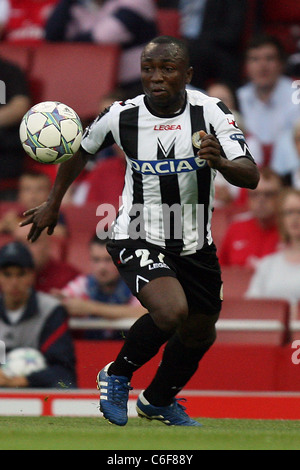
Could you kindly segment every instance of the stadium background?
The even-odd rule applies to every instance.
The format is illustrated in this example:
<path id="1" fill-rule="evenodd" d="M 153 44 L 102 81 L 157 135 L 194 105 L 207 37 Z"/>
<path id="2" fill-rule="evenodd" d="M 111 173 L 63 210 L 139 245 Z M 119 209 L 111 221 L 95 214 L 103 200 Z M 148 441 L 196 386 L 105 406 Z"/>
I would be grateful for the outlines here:
<path id="1" fill-rule="evenodd" d="M 204 407 L 208 417 L 243 417 L 300 419 L 300 387 L 297 365 L 292 362 L 293 342 L 300 339 L 300 308 L 292 313 L 288 304 L 283 301 L 252 301 L 243 299 L 251 274 L 245 269 L 228 268 L 223 271 L 225 290 L 224 310 L 218 327 L 219 335 L 217 343 L 204 360 L 198 372 L 188 385 L 194 413 L 204 413 Z M 98 104 L 102 97 L 115 90 L 120 49 L 114 45 L 101 46 L 97 45 L 68 43 L 31 45 L 9 44 L 2 41 L 0 45 L 0 55 L 18 64 L 25 72 L 29 81 L 34 102 L 53 100 L 66 103 L 75 109 L 85 124 L 98 113 Z M 291 33 L 293 25 L 300 25 L 300 4 L 292 0 L 282 2 L 277 0 L 251 1 L 244 38 L 245 43 L 252 33 L 258 30 L 274 34 L 283 41 L 288 53 L 294 52 L 295 44 Z M 78 365 L 79 395 L 63 392 L 67 398 L 90 398 L 93 394 L 95 376 L 100 367 L 111 359 L 119 349 L 119 342 L 95 342 L 78 339 L 77 333 L 86 327 L 85 323 L 70 320 L 70 325 L 74 333 Z M 64 210 L 70 230 L 70 237 L 66 244 L 57 243 L 53 249 L 54 255 L 71 263 L 76 267 L 88 266 L 87 243 L 99 220 L 96 216 L 96 205 L 90 205 L 83 208 L 65 205 Z M 55 392 L 15 392 L 1 391 L 2 401 L 0 413 L 7 413 L 7 400 L 18 408 L 17 397 L 41 400 L 42 408 L 27 413 L 55 414 L 49 398 Z M 179 15 L 177 10 L 159 7 L 157 15 L 158 27 L 161 34 L 179 35 Z M 233 215 L 231 211 L 215 210 L 213 225 L 216 241 L 220 240 Z M 145 380 L 152 376 L 161 356 L 158 356 L 136 374 L 133 383 L 135 391 L 144 387 Z M 54 180 L 57 167 L 49 166 L 43 168 Z M 0 215 L 15 203 L 1 202 Z M 257 8 L 263 8 L 262 22 L 255 21 Z M 95 320 L 96 328 L 107 327 L 107 323 Z M 0 236 L 0 247 L 8 241 L 10 237 Z M 129 327 L 125 324 L 109 324 L 111 328 Z M 78 57 L 84 57 L 84 70 L 78 62 Z M 15 185 L 17 181 L 5 181 L 8 187 Z M 202 395 L 202 410 L 199 411 L 199 399 Z M 83 414 L 90 414 L 83 405 Z M 28 161 L 28 165 L 34 168 L 36 164 Z M 293 401 L 287 403 L 286 396 Z M 224 400 L 224 390 L 228 401 Z"/>

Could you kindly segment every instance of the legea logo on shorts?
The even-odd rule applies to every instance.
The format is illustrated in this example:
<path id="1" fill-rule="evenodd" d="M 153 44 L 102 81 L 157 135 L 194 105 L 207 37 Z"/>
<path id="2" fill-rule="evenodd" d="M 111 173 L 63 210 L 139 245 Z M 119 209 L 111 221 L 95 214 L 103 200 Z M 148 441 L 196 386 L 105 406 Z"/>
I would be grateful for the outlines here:
<path id="1" fill-rule="evenodd" d="M 0 341 L 0 365 L 2 365 L 6 363 L 6 350 L 5 343 L 2 341 Z"/>
<path id="2" fill-rule="evenodd" d="M 6 104 L 6 85 L 4 81 L 0 80 L 0 104 Z"/>

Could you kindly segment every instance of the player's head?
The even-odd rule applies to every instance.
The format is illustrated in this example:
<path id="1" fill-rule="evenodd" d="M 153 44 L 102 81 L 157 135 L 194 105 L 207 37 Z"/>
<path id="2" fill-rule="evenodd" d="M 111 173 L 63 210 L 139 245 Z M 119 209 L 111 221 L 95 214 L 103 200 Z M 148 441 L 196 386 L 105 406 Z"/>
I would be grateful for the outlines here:
<path id="1" fill-rule="evenodd" d="M 175 112 L 182 107 L 185 101 L 185 86 L 191 82 L 193 69 L 190 67 L 189 54 L 188 49 L 184 41 L 168 36 L 161 36 L 155 38 L 146 45 L 141 56 L 141 77 L 143 86 L 148 102 L 153 109 L 160 114 L 166 114 Z"/>
<path id="2" fill-rule="evenodd" d="M 283 72 L 285 57 L 285 51 L 280 41 L 275 37 L 267 35 L 258 35 L 251 39 L 246 51 L 246 70 L 248 78 L 253 82 L 256 87 L 264 89 L 268 89 L 273 87 Z"/>
<path id="3" fill-rule="evenodd" d="M 34 283 L 35 275 L 34 263 L 33 258 L 29 250 L 22 244 L 18 242 L 11 242 L 0 249 L 0 287 L 6 307 L 12 310 L 16 310 L 24 305 L 27 301 Z"/>
<path id="4" fill-rule="evenodd" d="M 106 247 L 108 239 L 100 234 L 93 236 L 90 242 L 90 260 L 92 273 L 96 279 L 102 287 L 113 288 L 120 278 L 119 273 L 117 269 L 114 264 L 112 259 L 108 252 Z"/>

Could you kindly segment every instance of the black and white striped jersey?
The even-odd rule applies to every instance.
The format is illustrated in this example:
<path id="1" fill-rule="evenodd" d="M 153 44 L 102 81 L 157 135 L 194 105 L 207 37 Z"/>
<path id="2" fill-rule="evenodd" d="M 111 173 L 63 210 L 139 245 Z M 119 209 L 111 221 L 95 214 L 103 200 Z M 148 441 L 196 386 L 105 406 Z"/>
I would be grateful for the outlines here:
<path id="1" fill-rule="evenodd" d="M 115 142 L 126 153 L 127 167 L 121 207 L 113 228 L 114 239 L 121 239 L 142 237 L 149 242 L 184 255 L 194 253 L 205 244 L 212 244 L 211 221 L 213 208 L 215 171 L 196 155 L 199 150 L 199 131 L 203 130 L 216 136 L 222 148 L 222 156 L 230 160 L 243 156 L 252 159 L 243 134 L 236 124 L 233 114 L 221 101 L 194 90 L 187 90 L 187 98 L 184 108 L 174 115 L 164 116 L 155 115 L 148 107 L 144 94 L 123 103 L 114 103 L 106 112 L 99 116 L 86 131 L 82 140 L 82 148 L 90 154 L 94 154 L 104 147 Z"/>

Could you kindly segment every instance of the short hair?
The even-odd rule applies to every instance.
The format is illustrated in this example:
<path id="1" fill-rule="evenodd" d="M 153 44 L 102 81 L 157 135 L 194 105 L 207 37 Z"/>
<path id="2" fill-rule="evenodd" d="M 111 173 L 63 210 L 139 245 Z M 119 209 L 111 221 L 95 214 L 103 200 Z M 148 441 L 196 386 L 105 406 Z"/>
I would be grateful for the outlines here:
<path id="1" fill-rule="evenodd" d="M 186 41 L 172 36 L 166 35 L 162 35 L 164 36 L 159 36 L 154 38 L 150 41 L 148 43 L 145 47 L 146 49 L 150 44 L 165 45 L 175 45 L 181 51 L 183 56 L 186 60 L 189 66 L 190 62 L 190 56 L 188 47 Z"/>
<path id="2" fill-rule="evenodd" d="M 246 48 L 246 55 L 250 50 L 259 48 L 266 45 L 271 45 L 277 50 L 279 58 L 282 62 L 286 62 L 287 55 L 286 51 L 281 41 L 275 36 L 267 34 L 259 34 L 254 36 L 253 36 L 248 43 L 247 47 Z"/>
<path id="3" fill-rule="evenodd" d="M 51 179 L 49 175 L 43 172 L 36 171 L 34 170 L 26 170 L 26 171 L 22 173 L 19 179 L 20 181 L 24 178 L 28 178 L 37 179 L 42 178 L 46 180 L 47 180 L 48 183 L 51 184 Z"/>
<path id="4" fill-rule="evenodd" d="M 110 235 L 111 233 L 112 232 L 103 230 L 101 233 L 97 233 L 91 237 L 89 244 L 90 245 L 95 244 L 103 246 L 106 246 L 107 244 L 110 240 Z"/>
<path id="5" fill-rule="evenodd" d="M 271 180 L 276 180 L 279 184 L 279 186 L 283 187 L 283 183 L 282 179 L 278 173 L 277 173 L 269 167 L 264 167 L 260 169 L 260 174 L 261 178 L 268 181 Z"/>

